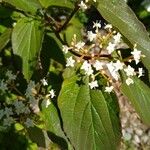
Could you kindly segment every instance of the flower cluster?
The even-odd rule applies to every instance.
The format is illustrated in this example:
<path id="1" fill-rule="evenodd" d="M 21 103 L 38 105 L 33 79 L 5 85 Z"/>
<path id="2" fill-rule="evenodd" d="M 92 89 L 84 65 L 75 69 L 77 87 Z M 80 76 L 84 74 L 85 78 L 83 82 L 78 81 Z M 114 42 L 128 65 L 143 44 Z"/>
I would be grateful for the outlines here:
<path id="1" fill-rule="evenodd" d="M 130 64 L 131 61 L 135 61 L 136 66 L 140 61 L 141 57 L 145 57 L 142 55 L 140 50 L 138 50 L 136 44 L 134 45 L 133 49 L 129 58 L 127 58 L 123 59 L 121 55 L 121 51 L 119 47 L 120 43 L 123 43 L 122 37 L 120 33 L 114 30 L 111 24 L 106 24 L 103 30 L 100 21 L 97 21 L 93 23 L 93 30 L 91 31 L 87 31 L 87 41 L 77 41 L 77 38 L 75 34 L 73 37 L 70 46 L 64 45 L 63 46 L 63 50 L 65 54 L 69 52 L 70 51 L 75 56 L 70 56 L 67 60 L 66 67 L 74 67 L 76 63 L 80 64 L 80 71 L 82 72 L 90 78 L 90 82 L 89 85 L 91 89 L 99 87 L 98 82 L 95 78 L 99 75 L 102 75 L 107 81 L 108 86 L 105 87 L 105 92 L 109 92 L 110 93 L 113 89 L 112 82 L 116 81 L 114 82 L 120 81 L 120 72 L 124 72 L 127 76 L 126 83 L 129 87 L 129 85 L 134 83 L 132 77 L 136 75 L 139 77 L 143 76 L 143 68 L 138 68 L 138 70 L 135 70 Z M 95 29 L 95 32 L 92 31 Z"/>
<path id="2" fill-rule="evenodd" d="M 56 90 L 53 89 L 49 90 L 49 91 L 46 95 L 44 100 L 44 104 L 47 109 L 48 107 L 51 103 L 50 99 L 53 99 L 56 95 L 55 96 L 55 91 Z M 48 84 L 47 80 L 44 78 L 41 80 L 43 86 L 47 86 Z"/>
<path id="3" fill-rule="evenodd" d="M 32 111 L 33 110 L 29 107 L 29 103 L 25 101 L 26 100 L 24 98 L 20 99 L 15 98 L 17 99 L 11 99 L 11 101 L 9 103 L 5 101 L 4 100 L 1 104 L 0 115 L 0 124 L 5 128 L 9 127 L 13 124 L 17 122 L 21 123 L 28 127 L 33 127 L 34 125 L 32 118 L 31 120 L 30 118 Z M 0 85 L 0 91 L 1 91 L 0 95 L 4 95 L 8 93 L 13 89 L 17 90 L 15 83 L 17 76 L 12 73 L 12 71 L 8 70 L 5 74 L 5 75 L 4 79 L 1 80 Z M 30 124 L 29 122 L 30 119 Z M 29 89 L 28 90 L 29 92 Z"/>
<path id="4" fill-rule="evenodd" d="M 13 124 L 18 123 L 22 124 L 23 125 L 28 128 L 34 126 L 36 122 L 35 119 L 37 116 L 40 110 L 39 105 L 39 100 L 41 99 L 45 99 L 46 97 L 46 102 L 45 106 L 48 107 L 50 104 L 50 97 L 51 99 L 55 97 L 55 92 L 52 88 L 48 93 L 49 94 L 44 94 L 43 93 L 42 98 L 37 93 L 36 85 L 34 81 L 30 80 L 28 84 L 24 94 L 19 91 L 19 89 L 17 89 L 17 85 L 15 81 L 17 77 L 17 76 L 12 73 L 13 72 L 9 70 L 5 73 L 5 77 L 1 80 L 0 85 L 0 95 L 6 95 L 6 96 L 13 90 L 19 94 L 17 95 L 16 93 L 16 96 L 8 102 L 5 100 L 0 104 L 1 108 L 0 109 L 0 125 L 7 129 L 9 127 Z M 42 86 L 48 86 L 48 83 L 45 78 L 41 80 Z"/>

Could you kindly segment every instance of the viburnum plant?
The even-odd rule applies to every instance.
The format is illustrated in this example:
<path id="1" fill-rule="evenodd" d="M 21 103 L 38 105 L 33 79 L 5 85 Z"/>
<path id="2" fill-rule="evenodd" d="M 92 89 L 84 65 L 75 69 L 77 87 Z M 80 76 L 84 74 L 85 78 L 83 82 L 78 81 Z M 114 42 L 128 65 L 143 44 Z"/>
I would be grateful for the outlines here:
<path id="1" fill-rule="evenodd" d="M 141 22 L 136 17 L 134 13 L 129 7 L 124 0 L 21 0 L 2 0 L 0 3 L 0 17 L 2 21 L 0 24 L 0 56 L 1 60 L 0 77 L 0 129 L 1 133 L 14 130 L 20 134 L 24 135 L 30 141 L 37 144 L 37 148 L 42 147 L 49 150 L 55 142 L 60 149 L 93 150 L 101 150 L 105 149 L 110 150 L 114 150 L 119 149 L 121 141 L 121 127 L 119 115 L 118 92 L 127 96 L 132 105 L 135 109 L 143 122 L 150 126 L 150 91 L 149 87 L 150 55 L 150 39 L 148 34 Z M 98 10 L 104 19 L 99 19 L 92 21 L 89 30 L 85 25 L 89 17 L 87 12 L 91 9 Z"/>

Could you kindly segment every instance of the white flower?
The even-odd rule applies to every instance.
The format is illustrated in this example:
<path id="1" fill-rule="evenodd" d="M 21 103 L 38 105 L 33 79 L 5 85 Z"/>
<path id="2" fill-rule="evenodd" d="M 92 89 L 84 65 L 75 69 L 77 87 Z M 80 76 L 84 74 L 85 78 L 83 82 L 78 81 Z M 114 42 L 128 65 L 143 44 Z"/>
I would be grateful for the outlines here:
<path id="1" fill-rule="evenodd" d="M 8 70 L 6 73 L 6 77 L 7 76 L 9 81 L 14 80 L 16 79 L 16 75 L 12 74 L 12 71 Z"/>
<path id="2" fill-rule="evenodd" d="M 111 72 L 112 77 L 117 81 L 119 80 L 119 73 L 116 71 L 112 71 L 114 72 Z"/>
<path id="3" fill-rule="evenodd" d="M 91 31 L 88 31 L 87 36 L 87 37 L 90 42 L 94 40 L 96 38 L 96 34 Z"/>
<path id="4" fill-rule="evenodd" d="M 96 30 L 94 31 L 98 32 L 98 29 L 102 27 L 101 26 L 100 22 L 96 21 L 97 22 L 93 22 L 93 28 L 96 28 Z"/>
<path id="5" fill-rule="evenodd" d="M 4 113 L 8 118 L 10 115 L 14 115 L 13 114 L 12 108 L 5 107 Z"/>
<path id="6" fill-rule="evenodd" d="M 106 65 L 112 77 L 116 80 L 120 79 L 119 78 L 118 69 L 117 67 L 122 67 L 117 64 L 112 62 L 109 63 L 106 64 Z"/>
<path id="7" fill-rule="evenodd" d="M 143 68 L 139 68 L 138 71 L 138 78 L 141 78 L 139 77 L 144 76 L 144 72 Z"/>
<path id="8" fill-rule="evenodd" d="M 131 78 L 127 78 L 126 80 L 126 84 L 129 85 L 134 83 L 134 82 Z"/>
<path id="9" fill-rule="evenodd" d="M 41 81 L 43 85 L 43 86 L 47 86 L 48 84 L 46 79 L 44 77 Z"/>
<path id="10" fill-rule="evenodd" d="M 11 25 L 13 25 L 13 27 L 15 27 L 17 23 L 15 22 Z"/>
<path id="11" fill-rule="evenodd" d="M 81 70 L 82 68 L 85 72 L 85 74 L 90 75 L 94 74 L 93 73 L 93 71 L 91 66 L 92 65 L 88 63 L 88 61 L 84 61 L 84 62 L 81 67 Z"/>
<path id="12" fill-rule="evenodd" d="M 135 72 L 134 68 L 132 68 L 129 64 L 128 67 L 123 70 L 125 71 L 127 76 L 134 76 L 135 74 Z"/>
<path id="13" fill-rule="evenodd" d="M 75 45 L 76 49 L 74 50 L 78 51 L 84 47 L 85 43 L 81 41 L 80 41 Z"/>
<path id="14" fill-rule="evenodd" d="M 27 128 L 31 127 L 35 127 L 34 126 L 33 120 L 32 120 L 29 118 L 27 118 L 24 124 L 25 124 Z"/>
<path id="15" fill-rule="evenodd" d="M 103 69 L 103 63 L 97 60 L 96 60 L 93 65 L 94 68 L 98 71 Z"/>
<path id="16" fill-rule="evenodd" d="M 104 29 L 112 29 L 112 25 L 110 24 L 106 24 L 108 25 L 105 25 Z"/>
<path id="17" fill-rule="evenodd" d="M 5 114 L 4 110 L 2 108 L 0 111 L 0 121 L 2 119 Z"/>
<path id="18" fill-rule="evenodd" d="M 63 49 L 62 50 L 65 54 L 68 53 L 69 49 L 70 49 L 67 45 L 63 45 L 62 47 Z"/>
<path id="19" fill-rule="evenodd" d="M 97 22 L 93 22 L 93 28 L 101 28 L 101 26 L 100 22 L 96 21 Z"/>
<path id="20" fill-rule="evenodd" d="M 107 49 L 109 54 L 111 54 L 115 49 L 116 44 L 109 42 L 109 43 L 106 49 Z"/>
<path id="21" fill-rule="evenodd" d="M 115 71 L 122 70 L 124 65 L 125 64 L 119 61 L 121 60 L 116 60 L 118 61 L 112 64 L 115 66 Z"/>
<path id="22" fill-rule="evenodd" d="M 136 63 L 137 65 L 139 63 L 141 56 L 141 51 L 139 51 L 135 48 L 133 49 L 135 50 L 130 53 L 133 55 L 133 56 Z"/>
<path id="23" fill-rule="evenodd" d="M 3 120 L 3 124 L 4 126 L 8 126 L 8 127 L 12 125 L 14 123 L 14 119 L 12 117 L 8 117 Z"/>
<path id="24" fill-rule="evenodd" d="M 110 73 L 114 71 L 115 71 L 115 67 L 113 62 L 109 62 L 111 63 L 107 63 L 106 65 Z"/>
<path id="25" fill-rule="evenodd" d="M 55 96 L 55 92 L 52 88 L 49 92 L 49 94 L 50 98 L 54 98 L 56 95 Z"/>
<path id="26" fill-rule="evenodd" d="M 107 93 L 113 92 L 111 91 L 115 88 L 112 86 L 107 86 L 109 87 L 105 87 L 105 92 L 109 92 Z"/>
<path id="27" fill-rule="evenodd" d="M 82 0 L 79 5 L 78 3 L 78 5 L 83 11 L 87 9 L 87 6 Z"/>
<path id="28" fill-rule="evenodd" d="M 95 81 L 93 81 L 89 83 L 90 89 L 92 89 L 98 87 L 98 83 L 96 79 Z"/>
<path id="29" fill-rule="evenodd" d="M 119 33 L 117 33 L 114 37 L 113 35 L 114 43 L 117 44 L 120 42 L 121 38 L 121 34 Z"/>
<path id="30" fill-rule="evenodd" d="M 72 56 L 68 58 L 67 59 L 66 67 L 70 67 L 68 66 L 73 67 L 74 67 L 75 61 L 72 57 Z"/>

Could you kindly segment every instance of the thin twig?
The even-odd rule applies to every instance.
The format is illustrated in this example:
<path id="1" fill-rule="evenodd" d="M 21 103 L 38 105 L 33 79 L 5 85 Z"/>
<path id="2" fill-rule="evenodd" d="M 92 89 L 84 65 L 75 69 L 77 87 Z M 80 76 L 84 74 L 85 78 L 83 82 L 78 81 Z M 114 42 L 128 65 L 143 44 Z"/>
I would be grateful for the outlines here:
<path id="1" fill-rule="evenodd" d="M 100 55 L 98 54 L 93 56 L 89 55 L 85 55 L 83 58 L 83 59 L 88 60 L 93 59 L 91 58 L 96 57 L 107 58 L 112 59 L 112 56 L 108 54 L 102 54 Z M 55 31 L 55 34 L 58 40 L 64 45 L 70 46 L 62 39 L 57 31 Z M 78 57 L 82 57 L 83 54 L 81 54 L 75 51 L 73 51 L 73 49 L 68 50 L 74 55 Z"/>
<path id="2" fill-rule="evenodd" d="M 46 21 L 51 27 L 51 28 L 55 31 L 59 30 L 60 26 L 58 22 L 52 17 L 46 13 L 45 13 L 44 17 Z"/>
<path id="3" fill-rule="evenodd" d="M 65 22 L 57 31 L 57 32 L 61 32 L 62 30 L 66 28 L 67 25 L 75 14 L 79 9 L 80 7 L 76 4 L 74 9 L 70 15 Z"/>

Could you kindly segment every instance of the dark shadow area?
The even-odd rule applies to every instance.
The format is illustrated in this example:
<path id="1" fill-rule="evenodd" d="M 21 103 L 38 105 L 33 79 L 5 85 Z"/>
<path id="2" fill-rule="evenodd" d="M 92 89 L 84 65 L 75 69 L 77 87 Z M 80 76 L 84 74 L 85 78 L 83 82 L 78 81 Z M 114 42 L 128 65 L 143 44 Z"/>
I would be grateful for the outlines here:
<path id="1" fill-rule="evenodd" d="M 150 5 L 150 1 L 148 0 L 128 0 L 128 4 L 132 9 L 135 13 L 140 21 L 144 24 L 147 30 L 150 31 L 150 12 L 149 12 L 145 9 L 150 6 L 147 5 Z"/>
<path id="2" fill-rule="evenodd" d="M 1 25 L 5 25 L 4 26 L 9 28 L 12 27 L 11 23 L 12 25 L 14 21 L 13 20 L 11 17 L 11 16 L 13 12 L 14 11 L 8 8 L 6 8 L 4 4 L 0 3 L 0 17 Z"/>
<path id="3" fill-rule="evenodd" d="M 11 129 L 6 132 L 7 131 L 0 132 L 0 150 L 27 150 L 28 145 L 28 141 L 25 136 L 16 132 L 14 128 L 11 128 Z"/>
<path id="4" fill-rule="evenodd" d="M 65 58 L 59 44 L 57 42 L 53 37 L 49 35 L 45 35 L 43 43 L 42 48 L 40 55 L 40 65 L 41 65 L 34 73 L 32 77 L 33 79 L 37 80 L 41 79 L 46 76 L 49 70 L 52 58 L 57 64 L 57 62 L 61 64 L 64 68 L 66 61 L 65 63 Z"/>
<path id="5" fill-rule="evenodd" d="M 38 147 L 46 148 L 46 144 L 45 137 L 43 131 L 39 128 L 35 126 L 36 127 L 28 128 L 28 133 L 29 137 L 31 140 L 31 141 L 36 143 Z"/>
<path id="6" fill-rule="evenodd" d="M 47 133 L 48 137 L 52 140 L 51 141 L 57 144 L 61 147 L 61 150 L 68 150 L 68 145 L 66 141 L 62 138 L 58 136 L 57 136 L 53 133 L 48 131 Z"/>
<path id="7" fill-rule="evenodd" d="M 88 20 L 86 24 L 85 25 L 87 31 L 91 31 L 95 32 L 95 29 L 93 29 L 93 22 L 100 21 L 100 22 L 102 26 L 102 29 L 104 27 L 106 22 L 107 22 L 102 16 L 97 9 L 93 6 L 90 6 L 92 7 L 85 12 L 87 17 L 88 17 Z"/>
<path id="8" fill-rule="evenodd" d="M 46 11 L 47 15 L 49 14 L 50 15 L 58 21 L 61 22 L 62 20 L 62 16 L 65 16 L 66 17 L 70 15 L 72 10 L 73 9 L 71 9 L 66 6 L 67 7 L 57 6 L 51 5 L 53 6 L 49 6 Z"/>

